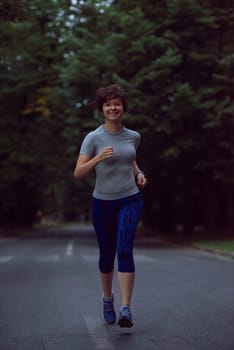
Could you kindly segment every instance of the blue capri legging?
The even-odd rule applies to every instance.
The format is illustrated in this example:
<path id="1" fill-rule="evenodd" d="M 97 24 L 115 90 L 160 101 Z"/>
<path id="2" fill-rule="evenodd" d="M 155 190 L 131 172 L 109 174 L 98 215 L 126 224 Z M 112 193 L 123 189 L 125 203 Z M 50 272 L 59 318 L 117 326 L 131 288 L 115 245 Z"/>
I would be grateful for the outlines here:
<path id="1" fill-rule="evenodd" d="M 100 256 L 99 257 L 99 268 L 102 273 L 110 273 L 114 268 L 114 264 L 116 252 L 117 252 L 118 266 L 118 272 L 134 272 L 135 268 L 133 256 L 133 246 L 137 225 L 141 215 L 143 203 L 141 194 L 138 193 L 127 197 L 116 200 L 101 200 L 93 197 L 93 205 L 92 209 L 93 223 L 97 238 Z"/>

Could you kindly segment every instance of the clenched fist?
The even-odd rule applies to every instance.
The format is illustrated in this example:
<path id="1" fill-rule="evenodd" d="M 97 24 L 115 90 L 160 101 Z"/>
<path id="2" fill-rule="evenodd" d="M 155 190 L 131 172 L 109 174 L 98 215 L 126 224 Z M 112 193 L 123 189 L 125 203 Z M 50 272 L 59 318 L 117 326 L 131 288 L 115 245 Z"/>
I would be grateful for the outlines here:
<path id="1" fill-rule="evenodd" d="M 98 156 L 98 160 L 101 161 L 102 161 L 109 158 L 113 156 L 113 148 L 112 146 L 108 146 L 108 147 L 103 148 L 99 154 L 96 156 Z"/>

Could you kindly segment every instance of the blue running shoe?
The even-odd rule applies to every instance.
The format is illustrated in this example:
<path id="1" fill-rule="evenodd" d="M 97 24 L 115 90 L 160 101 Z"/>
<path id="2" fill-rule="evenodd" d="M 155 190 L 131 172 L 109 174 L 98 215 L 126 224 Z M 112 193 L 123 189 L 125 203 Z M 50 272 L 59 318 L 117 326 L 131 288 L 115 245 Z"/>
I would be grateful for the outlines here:
<path id="1" fill-rule="evenodd" d="M 129 307 L 127 306 L 122 306 L 120 310 L 119 318 L 118 323 L 119 326 L 122 327 L 131 328 L 133 325 L 131 312 Z"/>
<path id="2" fill-rule="evenodd" d="M 112 298 L 104 298 L 103 296 L 103 317 L 106 322 L 106 323 L 111 324 L 115 323 L 116 319 L 116 314 L 114 308 L 114 296 L 112 293 Z"/>

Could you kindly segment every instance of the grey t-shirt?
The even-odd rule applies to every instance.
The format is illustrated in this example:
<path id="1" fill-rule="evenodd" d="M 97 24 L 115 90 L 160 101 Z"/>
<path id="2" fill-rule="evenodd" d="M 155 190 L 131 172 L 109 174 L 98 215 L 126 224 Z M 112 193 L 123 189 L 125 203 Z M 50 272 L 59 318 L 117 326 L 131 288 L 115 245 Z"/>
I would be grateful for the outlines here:
<path id="1" fill-rule="evenodd" d="M 119 133 L 111 133 L 106 130 L 102 124 L 101 126 L 87 134 L 83 141 L 80 151 L 80 154 L 86 154 L 93 157 L 101 151 L 104 147 L 113 146 L 113 155 L 112 157 L 102 161 L 95 167 L 96 175 L 96 184 L 93 192 L 93 196 L 98 199 L 109 200 L 113 200 L 123 198 L 139 192 L 139 190 L 135 182 L 133 167 L 133 162 L 136 156 L 136 150 L 140 141 L 140 134 L 137 132 L 124 127 L 122 129 Z"/>

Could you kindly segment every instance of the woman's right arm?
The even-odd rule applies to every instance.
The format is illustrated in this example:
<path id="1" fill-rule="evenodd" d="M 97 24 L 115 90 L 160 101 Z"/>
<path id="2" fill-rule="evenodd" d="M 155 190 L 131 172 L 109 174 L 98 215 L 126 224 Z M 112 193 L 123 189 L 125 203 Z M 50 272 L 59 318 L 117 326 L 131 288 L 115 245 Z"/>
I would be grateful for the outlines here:
<path id="1" fill-rule="evenodd" d="M 93 169 L 95 168 L 98 163 L 104 160 L 113 156 L 113 151 L 112 147 L 106 147 L 98 154 L 96 156 L 92 157 L 90 155 L 84 154 L 80 154 L 78 157 L 74 173 L 74 177 L 78 180 L 79 180 L 85 177 L 90 174 Z"/>
<path id="2" fill-rule="evenodd" d="M 75 169 L 74 171 L 74 175 L 75 179 L 79 180 L 85 177 L 94 169 L 97 164 L 97 160 L 95 158 L 97 157 L 91 158 L 91 156 L 90 155 L 82 154 L 81 153 L 78 157 Z"/>

